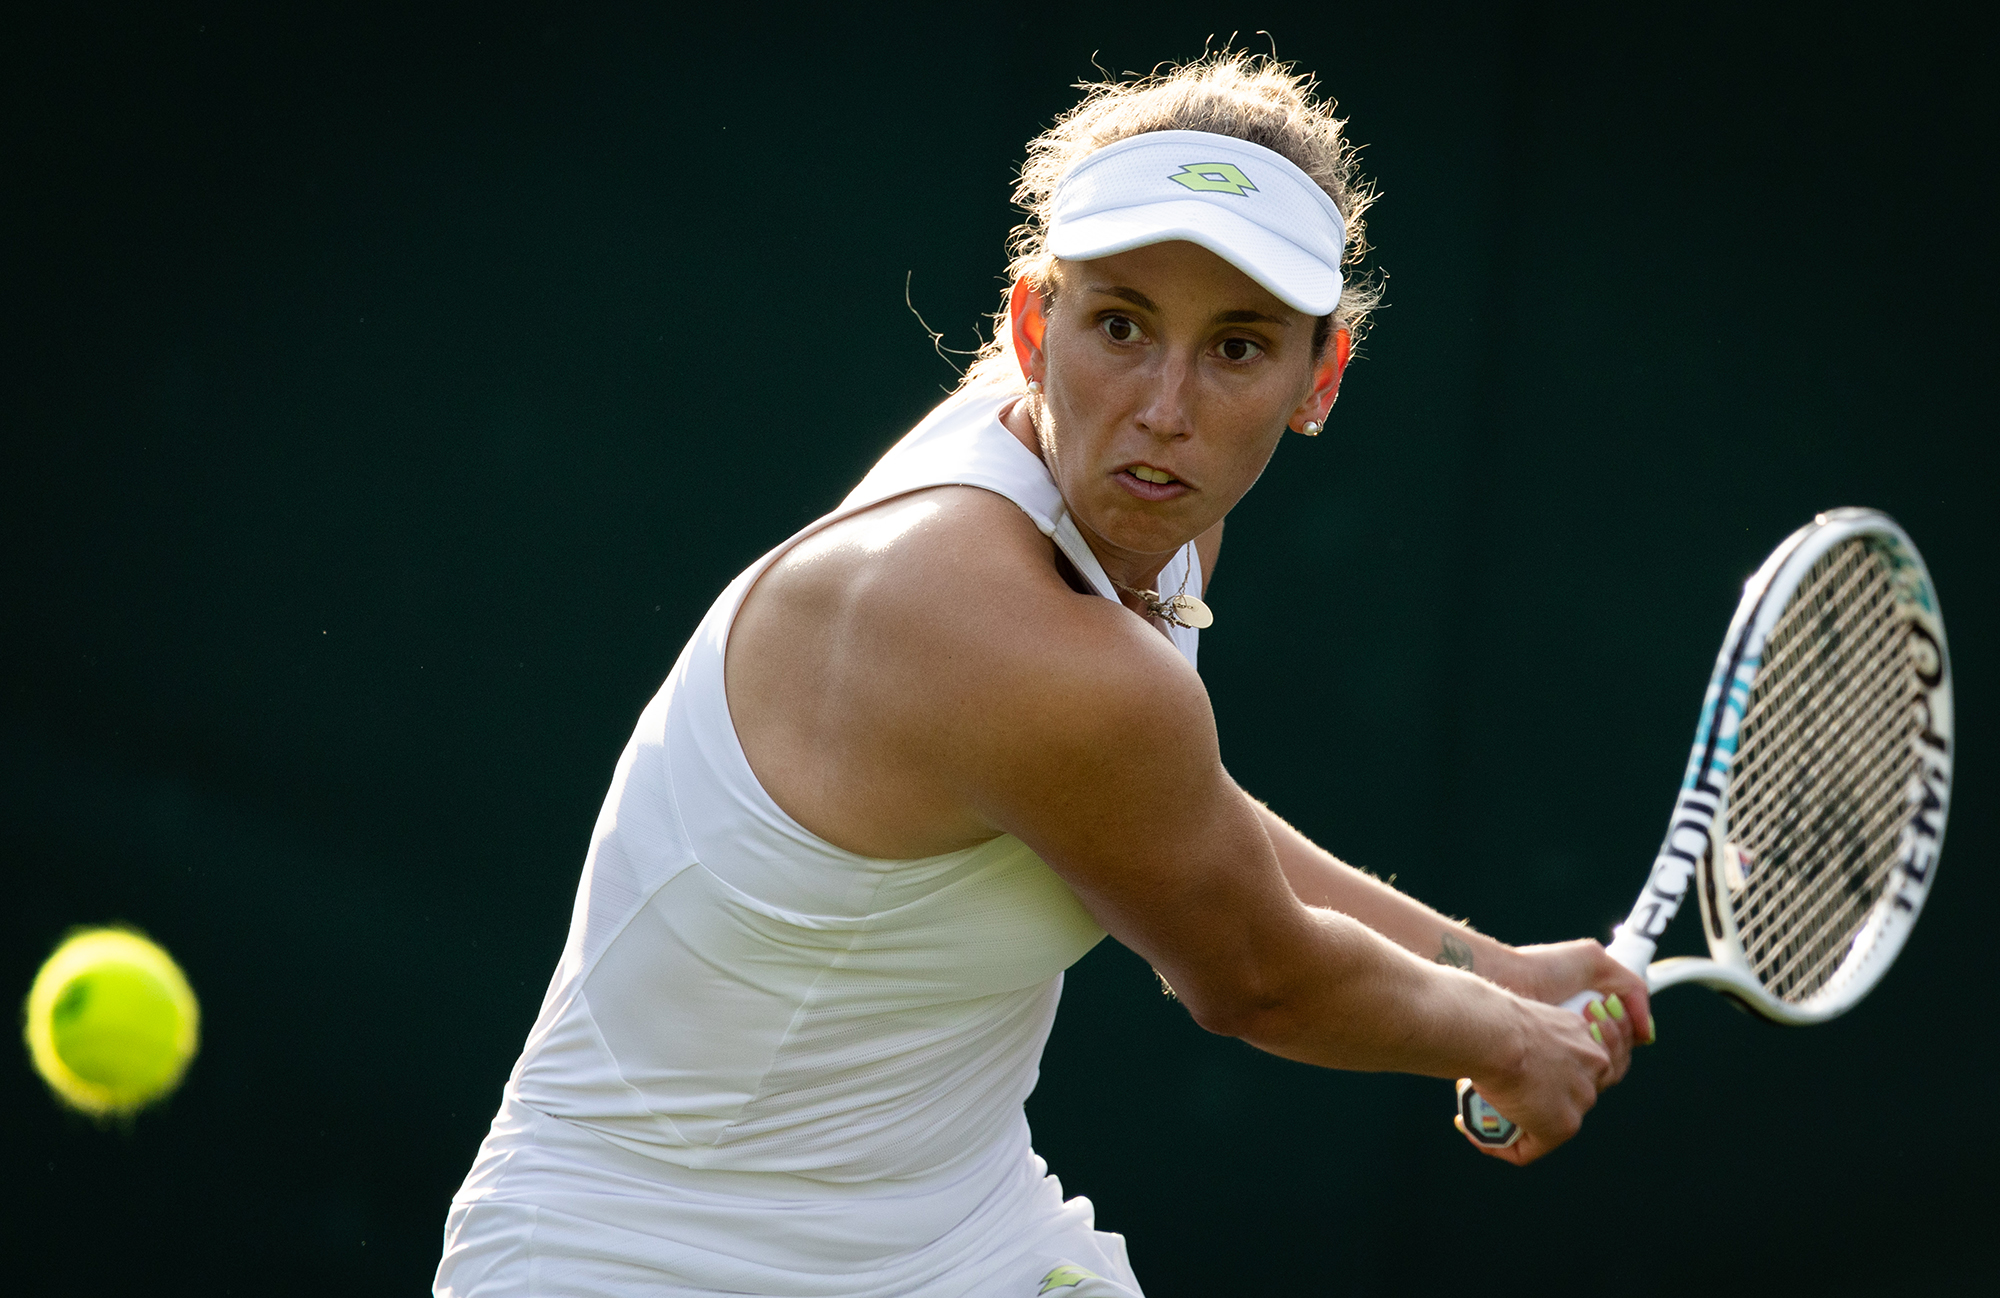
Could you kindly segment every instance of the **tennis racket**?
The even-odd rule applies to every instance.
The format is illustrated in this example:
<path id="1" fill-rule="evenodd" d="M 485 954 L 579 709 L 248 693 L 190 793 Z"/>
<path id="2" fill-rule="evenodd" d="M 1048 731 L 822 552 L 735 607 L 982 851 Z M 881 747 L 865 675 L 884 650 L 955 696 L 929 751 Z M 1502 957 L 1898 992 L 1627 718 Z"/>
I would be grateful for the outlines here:
<path id="1" fill-rule="evenodd" d="M 1642 893 L 1607 949 L 1616 960 L 1645 977 L 1652 992 L 1690 981 L 1708 986 L 1769 1021 L 1793 1027 L 1827 1022 L 1855 1005 L 1875 986 L 1904 946 L 1934 881 L 1948 813 L 1953 751 L 1952 689 L 1944 625 L 1929 574 L 1910 538 L 1889 517 L 1872 509 L 1844 508 L 1823 513 L 1785 540 L 1747 582 L 1704 697 L 1691 755 L 1667 832 Z M 1697 893 L 1710 956 L 1651 961 L 1658 942 L 1693 887 Z M 1520 1131 L 1463 1079 L 1458 1084 L 1459 1118 L 1466 1133 L 1483 1146 L 1505 1147 Z M 1588 992 L 1565 1004 L 1582 1010 L 1597 994 Z"/>

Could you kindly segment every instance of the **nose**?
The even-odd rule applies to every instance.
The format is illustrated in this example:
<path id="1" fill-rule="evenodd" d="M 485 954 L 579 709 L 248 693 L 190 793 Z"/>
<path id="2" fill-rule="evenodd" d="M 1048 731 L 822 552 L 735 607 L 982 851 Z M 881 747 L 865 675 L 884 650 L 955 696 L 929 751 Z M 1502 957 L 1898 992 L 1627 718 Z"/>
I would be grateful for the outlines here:
<path id="1" fill-rule="evenodd" d="M 1145 400 L 1136 416 L 1139 427 L 1162 442 L 1184 439 L 1192 433 L 1198 374 L 1197 357 L 1178 354 L 1176 350 L 1163 348 L 1155 372 L 1148 376 L 1149 384 Z"/>

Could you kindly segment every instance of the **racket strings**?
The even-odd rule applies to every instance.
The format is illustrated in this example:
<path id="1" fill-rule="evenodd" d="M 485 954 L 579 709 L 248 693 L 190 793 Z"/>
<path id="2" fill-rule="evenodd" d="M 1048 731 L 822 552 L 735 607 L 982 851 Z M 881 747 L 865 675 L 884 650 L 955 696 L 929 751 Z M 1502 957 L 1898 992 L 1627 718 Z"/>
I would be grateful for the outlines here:
<path id="1" fill-rule="evenodd" d="M 1807 855 L 1819 858 L 1821 865 L 1802 878 L 1788 873 L 1776 876 L 1790 886 L 1768 889 L 1745 917 L 1751 927 L 1765 929 L 1758 951 L 1760 972 L 1774 987 L 1790 988 L 1801 997 L 1822 986 L 1848 951 L 1852 937 L 1881 895 L 1894 860 L 1894 835 L 1901 818 L 1896 780 L 1877 778 L 1867 787 L 1850 788 L 1851 797 L 1826 807 L 1804 824 Z M 1817 934 L 1819 942 L 1776 941 L 1802 933 Z M 1843 772 L 1829 772 L 1836 780 Z"/>
<path id="2" fill-rule="evenodd" d="M 1821 699 L 1828 674 L 1841 665 L 1824 655 L 1810 657 L 1780 648 L 1768 666 L 1738 733 L 1743 745 L 1734 764 L 1733 804 L 1738 810 L 1738 819 L 1754 821 L 1771 810 L 1770 804 L 1796 796 L 1796 785 L 1812 783 L 1828 775 L 1828 760 L 1852 762 L 1857 753 L 1853 744 L 1832 748 L 1824 742 L 1828 731 L 1859 726 L 1871 731 L 1885 722 L 1893 725 L 1898 682 L 1894 673 L 1875 673 L 1865 679 L 1844 716 L 1812 705 Z M 1882 611 L 1878 600 L 1848 598 L 1841 622 L 1822 627 L 1823 635 L 1849 639 L 1860 616 Z M 1876 617 L 1856 656 L 1869 661 L 1894 646 L 1882 642 L 1899 628 L 1896 620 Z M 1781 773 L 1772 766 L 1782 747 L 1772 741 L 1790 725 L 1801 732 L 1790 736 L 1792 750 L 1813 754 L 1806 765 Z M 1834 592 L 1836 600 L 1849 592 Z"/>
<path id="3" fill-rule="evenodd" d="M 1894 673 L 1857 677 L 1862 689 L 1848 689 L 1845 708 L 1800 708 L 1798 700 L 1827 696 L 1828 675 L 1880 657 L 1896 620 L 1881 621 L 1882 601 L 1853 590 L 1856 567 L 1851 563 L 1815 574 L 1821 582 L 1808 582 L 1800 617 L 1791 618 L 1785 639 L 1796 641 L 1801 628 L 1814 630 L 1819 653 L 1802 657 L 1774 636 L 1776 672 L 1758 702 L 1783 701 L 1760 709 L 1739 784 L 1745 797 L 1739 818 L 1745 831 L 1763 823 L 1764 833 L 1739 833 L 1750 859 L 1752 886 L 1737 904 L 1764 976 L 1805 994 L 1832 972 L 1846 948 L 1849 930 L 1881 891 L 1869 848 L 1895 820 L 1895 775 L 1877 766 L 1870 780 L 1865 761 L 1895 739 Z M 1757 744 L 1759 730 L 1768 738 L 1786 738 L 1770 723 L 1799 719 L 1808 718 L 1786 744 Z M 1871 611 L 1874 633 L 1855 643 L 1856 622 Z M 1793 763 L 1775 762 L 1789 745 Z M 1818 935 L 1819 941 L 1799 941 L 1804 934 Z"/>
<path id="4" fill-rule="evenodd" d="M 1774 985 L 1803 993 L 1820 984 L 1846 950 L 1848 936 L 1879 895 L 1883 881 L 1881 845 L 1894 822 L 1895 782 L 1877 765 L 1872 773 L 1855 758 L 1893 756 L 1879 750 L 1894 741 L 1893 727 L 1884 734 L 1884 691 L 1875 690 L 1875 698 L 1848 712 L 1845 743 L 1828 752 L 1824 737 L 1805 736 L 1802 765 L 1790 772 L 1772 771 L 1764 780 L 1746 779 L 1762 796 L 1745 809 L 1741 849 L 1751 864 L 1749 884 L 1737 907 L 1760 973 Z"/>
<path id="5" fill-rule="evenodd" d="M 1845 709 L 1827 708 L 1791 742 L 1796 765 L 1791 770 L 1773 769 L 1767 759 L 1763 780 L 1749 762 L 1745 764 L 1745 830 L 1760 819 L 1788 833 L 1792 843 L 1764 843 L 1766 870 L 1755 871 L 1756 888 L 1738 902 L 1742 919 L 1758 933 L 1762 972 L 1780 984 L 1815 986 L 1845 951 L 1846 930 L 1858 924 L 1881 891 L 1871 850 L 1896 819 L 1897 787 L 1892 748 L 1897 737 L 1895 672 L 1856 677 L 1862 688 L 1848 690 Z M 1817 656 L 1815 676 L 1880 658 L 1897 620 L 1881 620 L 1882 600 L 1822 589 L 1821 605 L 1848 603 L 1843 618 L 1819 620 L 1817 641 L 1842 652 Z M 1793 677 L 1773 680 L 1795 700 L 1825 693 L 1829 681 Z M 1854 644 L 1856 613 L 1876 612 L 1872 635 Z M 1801 931 L 1819 933 L 1826 941 L 1804 943 L 1776 940 L 1795 937 Z M 1766 759 L 1780 754 L 1780 745 L 1765 746 Z"/>
<path id="6" fill-rule="evenodd" d="M 1837 972 L 1888 881 L 1909 809 L 1905 793 L 1915 768 L 1913 710 L 1916 682 L 1907 644 L 1907 620 L 1887 568 L 1864 540 L 1834 546 L 1808 573 L 1768 636 L 1762 668 L 1753 683 L 1730 779 L 1730 839 L 1738 851 L 1745 887 L 1728 898 L 1744 951 L 1760 981 L 1780 999 L 1797 1002 L 1813 994 Z"/>
<path id="7" fill-rule="evenodd" d="M 1857 765 L 1876 745 L 1853 742 L 1857 730 L 1865 739 L 1885 728 L 1895 730 L 1902 719 L 1896 705 L 1904 699 L 1898 672 L 1875 672 L 1862 679 L 1844 714 L 1812 707 L 1824 685 L 1828 665 L 1824 659 L 1809 664 L 1822 669 L 1812 677 L 1785 673 L 1782 661 L 1745 719 L 1742 731 L 1747 741 L 1736 764 L 1745 818 L 1752 819 L 1770 810 L 1767 804 L 1797 796 L 1799 789 L 1845 773 L 1842 768 Z M 1759 733 L 1788 725 L 1798 725 L 1802 733 L 1792 736 L 1792 750 L 1811 754 L 1806 763 L 1788 772 L 1774 772 L 1771 759 L 1781 751 L 1777 744 L 1756 742 Z M 1855 656 L 1864 660 L 1877 659 L 1894 649 L 1893 638 L 1902 627 L 1899 619 L 1877 617 Z M 1857 612 L 1882 612 L 1878 602 L 1853 603 L 1843 626 L 1832 628 L 1835 634 L 1849 633 Z M 1870 767 L 1880 779 L 1894 781 L 1894 772 Z M 1834 745 L 1825 742 L 1846 733 L 1848 743 Z"/>

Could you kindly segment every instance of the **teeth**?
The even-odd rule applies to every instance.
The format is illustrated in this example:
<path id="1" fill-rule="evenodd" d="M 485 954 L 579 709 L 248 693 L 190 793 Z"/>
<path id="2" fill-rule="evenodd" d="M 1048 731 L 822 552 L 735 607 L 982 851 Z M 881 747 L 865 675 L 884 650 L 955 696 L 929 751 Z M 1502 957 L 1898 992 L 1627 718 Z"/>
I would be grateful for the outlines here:
<path id="1" fill-rule="evenodd" d="M 1171 483 L 1177 480 L 1164 471 L 1152 468 L 1149 466 L 1139 465 L 1130 470 L 1135 476 L 1147 481 L 1159 484 Z"/>

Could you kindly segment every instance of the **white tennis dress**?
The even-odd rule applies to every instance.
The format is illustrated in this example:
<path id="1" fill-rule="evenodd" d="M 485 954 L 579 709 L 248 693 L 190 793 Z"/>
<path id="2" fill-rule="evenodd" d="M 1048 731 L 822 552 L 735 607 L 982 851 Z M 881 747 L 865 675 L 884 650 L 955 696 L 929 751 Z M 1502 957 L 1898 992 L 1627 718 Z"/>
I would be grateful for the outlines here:
<path id="1" fill-rule="evenodd" d="M 1096 1231 L 1088 1199 L 1068 1199 L 1032 1149 L 1023 1110 L 1056 1009 L 1064 971 L 1105 935 L 1063 882 L 1012 835 L 939 857 L 877 860 L 839 849 L 794 822 L 760 786 L 739 744 L 724 694 L 725 640 L 747 589 L 775 558 L 807 534 L 894 496 L 947 483 L 983 487 L 1015 502 L 1106 598 L 1116 593 L 1070 518 L 1047 468 L 997 421 L 1003 395 L 977 391 L 952 397 L 889 451 L 839 507 L 745 570 L 712 605 L 621 755 L 584 866 L 567 944 L 497 1115 L 449 1214 L 434 1292 L 444 1298 L 590 1298 L 754 1294 L 788 1298 L 1133 1298 L 1139 1291 L 1120 1236 Z M 1165 590 L 1202 588 L 1191 544 L 1161 574 Z M 1193 662 L 1197 632 L 1173 627 L 1174 644 Z"/>

